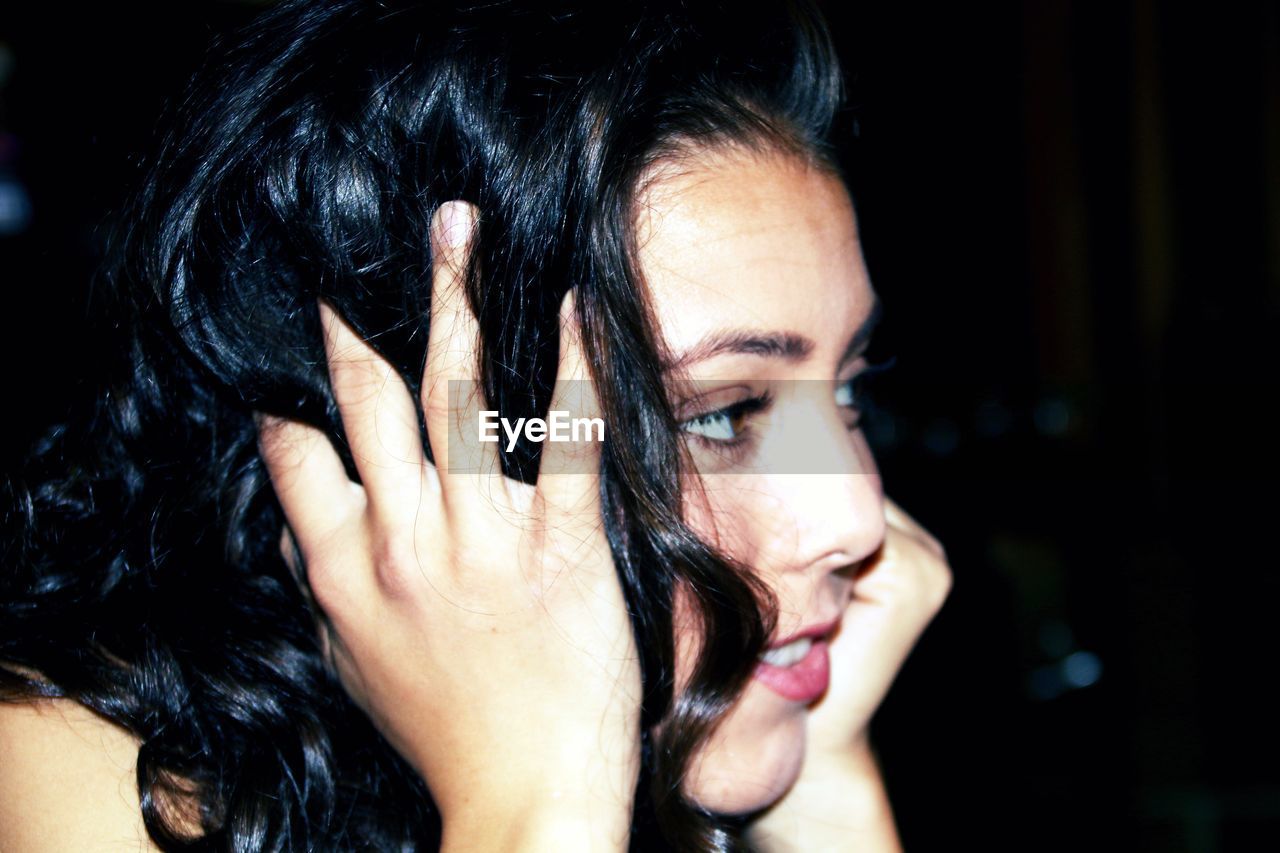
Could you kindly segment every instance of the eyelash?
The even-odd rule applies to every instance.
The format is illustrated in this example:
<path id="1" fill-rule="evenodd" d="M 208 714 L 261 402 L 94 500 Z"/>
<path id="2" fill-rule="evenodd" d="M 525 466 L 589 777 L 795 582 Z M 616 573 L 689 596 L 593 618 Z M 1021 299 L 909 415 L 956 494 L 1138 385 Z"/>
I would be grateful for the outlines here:
<path id="1" fill-rule="evenodd" d="M 735 419 L 748 417 L 768 409 L 773 404 L 773 395 L 767 392 L 760 395 L 742 400 L 725 407 L 698 415 L 688 419 L 680 424 L 680 429 L 692 438 L 702 444 L 724 450 L 735 448 L 744 442 L 748 434 L 746 430 L 735 430 L 735 437 L 727 439 L 710 437 L 689 431 L 689 427 L 700 422 L 709 422 L 719 418 L 729 419 L 731 425 Z"/>
<path id="2" fill-rule="evenodd" d="M 766 393 L 742 400 L 725 407 L 697 415 L 682 422 L 679 428 L 700 444 L 722 451 L 732 451 L 750 439 L 750 430 L 734 428 L 735 435 L 731 438 L 712 438 L 689 430 L 689 426 L 719 418 L 728 419 L 731 427 L 734 420 L 746 418 L 769 409 L 773 402 L 773 394 Z M 837 397 L 845 388 L 850 391 L 849 403 L 838 403 L 841 407 L 859 413 L 865 401 L 864 383 L 869 378 L 885 372 L 896 363 L 896 358 L 891 357 L 881 362 L 868 365 L 856 374 L 837 386 Z M 859 422 L 856 418 L 849 426 L 850 432 L 857 427 Z"/>

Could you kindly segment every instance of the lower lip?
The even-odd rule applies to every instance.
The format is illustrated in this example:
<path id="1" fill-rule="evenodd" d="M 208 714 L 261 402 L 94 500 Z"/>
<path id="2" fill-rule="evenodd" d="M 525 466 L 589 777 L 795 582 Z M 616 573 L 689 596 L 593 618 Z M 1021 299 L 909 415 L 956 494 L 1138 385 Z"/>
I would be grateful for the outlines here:
<path id="1" fill-rule="evenodd" d="M 753 677 L 787 700 L 807 703 L 815 701 L 826 691 L 829 683 L 830 666 L 828 651 L 828 645 L 825 641 L 815 640 L 806 656 L 790 667 L 780 667 L 759 661 Z"/>

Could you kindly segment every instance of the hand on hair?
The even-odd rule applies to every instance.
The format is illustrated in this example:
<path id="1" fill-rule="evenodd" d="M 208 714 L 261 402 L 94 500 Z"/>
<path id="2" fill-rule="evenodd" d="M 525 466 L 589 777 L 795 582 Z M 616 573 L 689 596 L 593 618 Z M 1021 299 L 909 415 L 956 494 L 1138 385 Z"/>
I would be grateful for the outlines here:
<path id="1" fill-rule="evenodd" d="M 857 577 L 852 598 L 830 647 L 831 679 L 829 690 L 809 713 L 804 764 L 797 782 L 784 797 L 753 824 L 752 833 L 761 850 L 775 852 L 817 849 L 877 853 L 902 849 L 869 740 L 869 722 L 918 639 L 943 604 L 953 581 L 942 545 L 891 500 L 885 498 L 886 534 L 884 543 Z"/>
<path id="2" fill-rule="evenodd" d="M 414 400 L 389 364 L 324 303 L 320 303 L 332 388 L 363 486 L 350 481 L 328 437 L 313 427 L 273 418 L 260 420 L 260 448 L 304 564 L 307 584 L 326 619 L 326 638 L 343 685 L 390 741 L 423 775 L 444 818 L 446 849 L 460 842 L 470 849 L 625 848 L 638 769 L 640 673 L 630 625 L 600 515 L 598 442 L 546 443 L 537 487 L 502 477 L 495 444 L 477 442 L 480 394 L 457 390 L 477 388 L 477 322 L 465 298 L 464 280 L 476 213 L 467 203 L 449 202 L 438 210 L 432 228 L 434 265 L 429 347 L 421 401 L 435 465 L 423 453 Z M 578 416 L 595 416 L 571 292 L 562 306 L 560 381 L 551 406 Z"/>

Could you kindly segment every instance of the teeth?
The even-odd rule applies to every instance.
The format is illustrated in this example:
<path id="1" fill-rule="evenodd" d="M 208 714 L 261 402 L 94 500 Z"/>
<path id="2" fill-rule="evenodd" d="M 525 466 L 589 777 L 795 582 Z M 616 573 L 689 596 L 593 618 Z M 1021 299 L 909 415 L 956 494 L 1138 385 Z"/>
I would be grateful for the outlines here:
<path id="1" fill-rule="evenodd" d="M 813 643 L 812 638 L 802 638 L 780 647 L 768 650 L 761 657 L 762 661 L 773 666 L 782 667 L 790 667 L 802 660 L 809 652 Z"/>

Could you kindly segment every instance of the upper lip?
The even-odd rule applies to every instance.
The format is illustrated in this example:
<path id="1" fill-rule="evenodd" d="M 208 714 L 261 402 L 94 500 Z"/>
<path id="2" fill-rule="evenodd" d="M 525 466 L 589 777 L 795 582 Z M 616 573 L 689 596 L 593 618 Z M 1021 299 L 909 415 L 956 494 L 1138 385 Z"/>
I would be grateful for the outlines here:
<path id="1" fill-rule="evenodd" d="M 824 638 L 833 633 L 840 623 L 840 617 L 836 616 L 824 622 L 813 624 L 790 635 L 769 644 L 768 649 L 776 649 L 801 639 L 815 639 Z"/>

